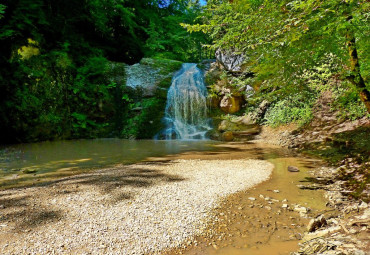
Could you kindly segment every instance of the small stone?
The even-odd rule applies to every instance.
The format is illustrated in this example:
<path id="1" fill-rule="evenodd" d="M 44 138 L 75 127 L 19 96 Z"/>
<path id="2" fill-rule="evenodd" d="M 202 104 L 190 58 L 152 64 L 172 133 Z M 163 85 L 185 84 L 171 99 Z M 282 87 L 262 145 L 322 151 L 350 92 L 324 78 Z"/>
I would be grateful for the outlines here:
<path id="1" fill-rule="evenodd" d="M 362 203 L 357 207 L 360 209 L 365 209 L 369 206 L 368 205 L 366 202 L 362 201 Z"/>
<path id="2" fill-rule="evenodd" d="M 310 210 L 307 208 L 302 206 L 298 206 L 298 205 L 294 207 L 294 211 L 296 211 L 300 213 L 302 212 L 305 213 L 306 213 Z"/>
<path id="3" fill-rule="evenodd" d="M 253 197 L 249 197 L 248 199 L 252 201 L 255 201 L 257 199 Z"/>
<path id="4" fill-rule="evenodd" d="M 355 234 L 359 232 L 355 229 L 353 228 L 348 231 L 352 234 Z"/>
<path id="5" fill-rule="evenodd" d="M 273 190 L 274 193 L 280 193 L 280 191 L 278 190 Z"/>
<path id="6" fill-rule="evenodd" d="M 329 228 L 323 230 L 310 233 L 306 234 L 302 240 L 302 242 L 306 242 L 317 238 L 320 238 L 327 235 L 340 231 L 342 228 L 340 226 L 337 226 Z"/>
<path id="7" fill-rule="evenodd" d="M 288 204 L 283 204 L 282 207 L 283 208 L 287 209 L 289 206 Z"/>
<path id="8" fill-rule="evenodd" d="M 288 166 L 288 171 L 291 172 L 299 172 L 300 171 L 297 167 L 293 166 Z"/>
<path id="9" fill-rule="evenodd" d="M 231 131 L 227 131 L 222 134 L 222 139 L 225 141 L 233 141 L 234 139 L 233 133 Z"/>

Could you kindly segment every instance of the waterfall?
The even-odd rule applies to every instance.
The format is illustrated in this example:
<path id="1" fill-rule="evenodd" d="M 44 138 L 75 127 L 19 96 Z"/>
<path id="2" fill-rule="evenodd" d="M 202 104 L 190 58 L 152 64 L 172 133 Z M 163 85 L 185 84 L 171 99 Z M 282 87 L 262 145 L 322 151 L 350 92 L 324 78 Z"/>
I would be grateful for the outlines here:
<path id="1" fill-rule="evenodd" d="M 203 75 L 200 69 L 196 68 L 196 64 L 190 63 L 184 63 L 180 71 L 173 77 L 171 86 L 168 91 L 165 112 L 165 120 L 166 128 L 162 134 L 166 140 L 177 139 L 187 140 L 188 139 L 206 139 L 206 133 L 213 128 L 211 128 L 210 121 L 207 117 L 207 91 L 203 79 Z"/>

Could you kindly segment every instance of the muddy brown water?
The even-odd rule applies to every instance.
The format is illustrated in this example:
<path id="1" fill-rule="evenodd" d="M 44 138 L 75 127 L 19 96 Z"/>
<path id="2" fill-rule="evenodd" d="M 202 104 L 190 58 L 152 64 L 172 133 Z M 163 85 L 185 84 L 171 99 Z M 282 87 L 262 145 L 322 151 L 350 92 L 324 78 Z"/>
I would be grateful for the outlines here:
<path id="1" fill-rule="evenodd" d="M 296 204 L 310 209 L 308 215 L 315 216 L 325 209 L 325 200 L 321 191 L 303 190 L 298 188 L 296 184 L 301 184 L 310 176 L 308 171 L 321 165 L 320 161 L 310 158 L 298 156 L 292 151 L 277 146 L 255 143 L 230 143 L 215 146 L 223 149 L 211 152 L 185 153 L 179 156 L 173 156 L 169 158 L 198 159 L 257 159 L 266 160 L 274 164 L 275 168 L 269 180 L 252 189 L 234 194 L 225 199 L 215 211 L 214 216 L 210 221 L 208 229 L 203 235 L 197 237 L 194 242 L 190 243 L 184 248 L 167 251 L 167 255 L 178 254 L 199 255 L 203 254 L 216 255 L 269 255 L 288 254 L 299 249 L 298 244 L 306 228 L 309 219 L 300 217 L 298 212 L 292 210 Z M 291 172 L 287 171 L 288 166 L 297 166 L 301 172 Z M 285 210 L 282 204 L 288 204 L 290 208 Z"/>
<path id="2" fill-rule="evenodd" d="M 157 157 L 191 151 L 206 151 L 217 149 L 213 146 L 218 142 L 208 140 L 200 141 L 194 140 L 190 141 L 136 140 L 112 139 L 98 139 L 88 140 L 80 139 L 82 140 L 52 141 L 6 146 L 0 147 L 0 189 L 33 185 L 52 181 L 59 178 L 91 171 L 98 168 L 102 168 L 119 164 L 130 164 L 138 162 L 150 156 L 157 156 Z"/>
<path id="3" fill-rule="evenodd" d="M 257 159 L 266 160 L 274 164 L 275 168 L 270 179 L 250 190 L 243 191 L 232 195 L 224 199 L 214 211 L 213 216 L 209 221 L 207 231 L 202 235 L 197 237 L 184 248 L 163 251 L 168 255 L 176 254 L 245 255 L 267 255 L 287 254 L 298 249 L 298 243 L 308 223 L 308 219 L 300 217 L 296 211 L 283 208 L 283 204 L 288 204 L 292 209 L 297 204 L 311 208 L 309 215 L 313 216 L 325 209 L 325 201 L 321 191 L 302 190 L 298 188 L 296 184 L 302 184 L 309 175 L 308 171 L 321 165 L 321 161 L 300 156 L 289 150 L 276 146 L 258 143 L 232 143 L 222 144 L 209 141 L 192 142 L 168 141 L 132 141 L 113 139 L 101 139 L 97 140 L 89 140 L 50 142 L 15 146 L 3 148 L 0 160 L 0 185 L 2 189 L 46 183 L 63 177 L 117 164 L 128 164 L 143 161 L 165 161 L 175 159 L 226 159 Z M 297 166 L 301 171 L 294 173 L 287 171 L 288 166 Z"/>

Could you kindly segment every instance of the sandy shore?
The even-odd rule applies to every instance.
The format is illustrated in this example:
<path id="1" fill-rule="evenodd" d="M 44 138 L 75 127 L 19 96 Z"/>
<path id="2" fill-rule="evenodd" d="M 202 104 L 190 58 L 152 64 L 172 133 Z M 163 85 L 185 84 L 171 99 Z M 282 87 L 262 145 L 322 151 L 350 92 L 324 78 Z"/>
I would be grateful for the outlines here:
<path id="1" fill-rule="evenodd" d="M 70 177 L 52 183 L 46 186 L 4 191 L 0 192 L 0 254 L 141 254 L 145 253 L 158 254 L 164 249 L 176 247 L 191 240 L 193 236 L 200 233 L 206 228 L 210 213 L 219 204 L 223 197 L 236 192 L 247 189 L 269 178 L 273 168 L 272 164 L 265 161 L 255 160 L 174 160 L 143 163 L 102 170 L 92 173 Z"/>

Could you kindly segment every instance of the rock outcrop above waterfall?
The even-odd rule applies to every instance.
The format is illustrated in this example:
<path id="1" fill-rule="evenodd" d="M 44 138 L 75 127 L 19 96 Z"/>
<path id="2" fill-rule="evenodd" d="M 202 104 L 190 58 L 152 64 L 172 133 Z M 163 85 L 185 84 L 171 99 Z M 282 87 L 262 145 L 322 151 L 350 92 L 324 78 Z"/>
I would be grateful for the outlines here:
<path id="1" fill-rule="evenodd" d="M 225 69 L 227 71 L 231 73 L 239 73 L 243 71 L 243 64 L 246 58 L 243 54 L 235 53 L 235 52 L 218 49 L 215 54 L 217 62 L 221 64 Z"/>
<path id="2" fill-rule="evenodd" d="M 143 98 L 144 97 L 161 96 L 165 97 L 167 89 L 171 84 L 171 80 L 175 72 L 181 68 L 182 62 L 173 60 L 144 58 L 139 63 L 132 65 L 125 65 L 125 76 L 126 86 L 137 90 L 141 90 Z"/>
<path id="3" fill-rule="evenodd" d="M 118 104 L 126 104 L 130 102 L 129 107 L 127 112 L 122 111 L 123 107 L 118 106 L 113 110 L 118 112 L 119 119 L 119 123 L 127 123 L 119 136 L 128 139 L 152 139 L 160 130 L 164 128 L 162 121 L 165 109 L 167 96 L 167 91 L 170 86 L 173 75 L 181 68 L 182 62 L 164 59 L 156 59 L 144 58 L 139 63 L 132 65 L 121 63 L 112 62 L 109 70 L 107 74 L 115 91 L 115 100 Z"/>

